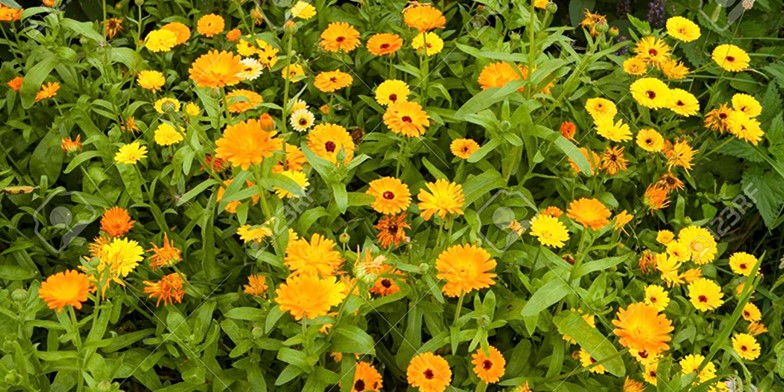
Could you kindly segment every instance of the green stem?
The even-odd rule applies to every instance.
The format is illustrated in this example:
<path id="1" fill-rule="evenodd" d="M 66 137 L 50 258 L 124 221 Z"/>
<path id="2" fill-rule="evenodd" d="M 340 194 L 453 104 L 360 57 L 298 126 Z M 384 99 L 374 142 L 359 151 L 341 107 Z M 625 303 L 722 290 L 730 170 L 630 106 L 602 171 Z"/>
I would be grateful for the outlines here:
<path id="1" fill-rule="evenodd" d="M 284 81 L 284 87 L 283 106 L 281 116 L 281 120 L 282 132 L 285 133 L 287 132 L 287 122 L 286 120 L 288 116 L 288 105 L 290 85 L 290 71 L 291 59 L 293 43 L 292 34 L 287 32 L 286 35 L 287 43 L 286 64 L 285 68 L 288 74 Z"/>
<path id="2" fill-rule="evenodd" d="M 261 171 L 261 165 L 254 165 L 253 169 L 260 200 L 263 212 L 265 216 L 265 220 L 269 219 L 272 215 L 267 202 L 266 197 L 266 191 L 262 185 L 262 181 L 263 177 Z"/>
<path id="3" fill-rule="evenodd" d="M 459 297 L 455 312 L 453 321 L 452 325 L 453 327 L 457 326 L 457 322 L 460 316 L 462 308 L 465 295 L 465 293 L 461 293 Z"/>
<path id="4" fill-rule="evenodd" d="M 727 138 L 720 144 L 716 147 L 711 150 L 701 157 L 701 159 L 704 159 L 709 156 L 716 152 L 725 146 L 733 140 L 735 140 L 732 138 Z"/>
<path id="5" fill-rule="evenodd" d="M 485 392 L 487 389 L 488 385 L 486 382 L 482 381 L 481 381 L 476 385 L 475 390 L 475 392 Z"/>

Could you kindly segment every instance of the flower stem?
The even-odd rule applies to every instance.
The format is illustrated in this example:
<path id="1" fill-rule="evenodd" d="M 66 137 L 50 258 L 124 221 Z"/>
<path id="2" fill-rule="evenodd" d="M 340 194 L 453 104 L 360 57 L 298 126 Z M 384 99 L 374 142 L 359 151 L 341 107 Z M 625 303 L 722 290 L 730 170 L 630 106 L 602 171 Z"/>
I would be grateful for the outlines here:
<path id="1" fill-rule="evenodd" d="M 457 326 L 457 322 L 460 316 L 462 308 L 465 295 L 465 293 L 461 293 L 459 297 L 455 312 L 453 321 L 452 326 Z"/>
<path id="2" fill-rule="evenodd" d="M 283 105 L 281 113 L 281 120 L 282 132 L 285 133 L 287 132 L 287 125 L 286 121 L 288 114 L 288 105 L 290 85 L 290 71 L 291 59 L 293 43 L 292 34 L 287 32 L 286 35 L 287 42 L 286 63 L 285 69 L 287 74 L 284 83 L 284 88 Z"/>

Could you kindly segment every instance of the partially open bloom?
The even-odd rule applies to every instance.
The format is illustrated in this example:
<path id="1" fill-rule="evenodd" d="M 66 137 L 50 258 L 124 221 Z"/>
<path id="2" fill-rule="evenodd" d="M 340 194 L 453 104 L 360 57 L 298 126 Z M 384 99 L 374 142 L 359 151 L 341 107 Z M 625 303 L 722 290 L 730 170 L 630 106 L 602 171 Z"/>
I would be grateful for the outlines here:
<path id="1" fill-rule="evenodd" d="M 527 78 L 528 71 L 519 66 L 515 66 L 507 62 L 496 62 L 486 65 L 482 70 L 478 78 L 478 82 L 483 89 L 496 88 L 504 87 L 508 83 L 514 81 L 522 80 Z M 517 91 L 522 91 L 525 89 L 521 86 Z"/>
<path id="2" fill-rule="evenodd" d="M 257 108 L 263 102 L 263 98 L 257 93 L 249 90 L 241 89 L 231 91 L 231 92 L 226 95 L 226 104 L 230 113 L 240 113 Z"/>
<path id="3" fill-rule="evenodd" d="M 424 352 L 413 357 L 407 368 L 406 373 L 408 382 L 411 386 L 416 387 L 422 392 L 444 392 L 451 382 L 452 373 L 446 360 L 442 357 L 431 352 Z"/>
<path id="4" fill-rule="evenodd" d="M 152 249 L 149 249 L 153 256 L 150 256 L 150 268 L 154 271 L 159 268 L 167 267 L 171 267 L 178 263 L 182 260 L 181 252 L 179 248 L 175 247 L 173 241 L 168 240 L 168 234 L 164 233 L 163 244 L 160 248 L 155 244 L 151 242 Z"/>
<path id="5" fill-rule="evenodd" d="M 425 55 L 430 56 L 440 53 L 443 49 L 444 45 L 444 41 L 436 34 L 431 32 L 426 33 L 420 33 L 412 39 L 411 46 L 421 55 L 423 51 Z"/>
<path id="6" fill-rule="evenodd" d="M 8 83 L 7 81 L 7 86 L 11 88 L 12 90 L 17 92 L 20 90 L 23 83 L 24 79 L 22 76 L 18 76 L 11 79 Z"/>
<path id="7" fill-rule="evenodd" d="M 68 270 L 49 276 L 46 280 L 42 282 L 38 292 L 39 297 L 46 302 L 49 309 L 54 309 L 59 312 L 63 310 L 66 306 L 72 306 L 77 309 L 81 309 L 83 302 L 87 301 L 91 285 L 88 276 L 75 270 Z"/>
<path id="8" fill-rule="evenodd" d="M 76 139 L 66 138 L 61 139 L 61 148 L 64 152 L 72 154 L 77 152 L 81 150 L 82 146 L 81 139 L 81 135 L 77 135 Z"/>
<path id="9" fill-rule="evenodd" d="M 39 102 L 43 100 L 55 97 L 60 88 L 60 84 L 57 82 L 50 82 L 42 85 L 40 91 L 36 94 L 35 98 L 35 102 Z"/>
<path id="10" fill-rule="evenodd" d="M 144 292 L 148 294 L 149 298 L 153 299 L 157 298 L 156 306 L 160 305 L 161 301 L 163 301 L 164 305 L 170 305 L 174 303 L 181 303 L 185 293 L 183 289 L 184 282 L 180 273 L 172 273 L 162 277 L 161 279 L 156 282 L 148 281 L 143 282 L 146 287 L 144 288 Z"/>
<path id="11" fill-rule="evenodd" d="M 123 30 L 123 26 L 122 25 L 123 19 L 117 18 L 109 18 L 104 21 L 104 30 L 106 37 L 110 40 L 114 38 L 117 34 Z"/>
<path id="12" fill-rule="evenodd" d="M 298 1 L 291 9 L 291 13 L 292 17 L 301 19 L 306 20 L 310 19 L 316 15 L 316 10 L 314 6 L 304 1 Z"/>
<path id="13" fill-rule="evenodd" d="M 255 274 L 248 276 L 248 284 L 243 286 L 245 294 L 258 297 L 266 297 L 267 292 L 268 288 L 266 281 L 266 277 L 262 275 Z"/>
<path id="14" fill-rule="evenodd" d="M 465 203 L 462 185 L 450 182 L 444 179 L 440 179 L 435 182 L 430 182 L 425 184 L 425 188 L 420 189 L 418 196 L 419 203 L 418 206 L 424 219 L 429 220 L 433 215 L 437 215 L 443 219 L 449 214 L 463 215 L 462 207 Z"/>
<path id="15" fill-rule="evenodd" d="M 472 291 L 489 287 L 494 284 L 495 273 L 491 272 L 496 267 L 496 262 L 486 250 L 472 245 L 454 245 L 443 251 L 436 260 L 437 277 L 447 281 L 443 288 L 444 294 L 451 297 L 456 297 Z"/>

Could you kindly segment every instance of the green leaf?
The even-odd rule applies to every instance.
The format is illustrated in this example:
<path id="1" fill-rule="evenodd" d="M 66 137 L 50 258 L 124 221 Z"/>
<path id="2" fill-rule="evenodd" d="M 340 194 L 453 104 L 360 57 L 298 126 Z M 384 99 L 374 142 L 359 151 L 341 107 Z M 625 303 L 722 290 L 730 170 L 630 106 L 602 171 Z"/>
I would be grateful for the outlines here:
<path id="1" fill-rule="evenodd" d="M 540 312 L 564 298 L 570 291 L 570 289 L 563 278 L 555 276 L 537 290 L 532 295 L 521 311 L 521 315 L 524 317 L 529 317 L 538 316 Z"/>
<path id="2" fill-rule="evenodd" d="M 618 377 L 623 377 L 625 374 L 625 366 L 622 358 L 614 346 L 599 330 L 585 322 L 579 313 L 571 311 L 568 311 L 559 313 L 554 319 L 554 323 L 557 327 L 560 334 L 569 336 L 576 340 L 580 347 L 584 349 L 599 363 L 606 368 L 608 372 Z"/>
<path id="3" fill-rule="evenodd" d="M 251 321 L 258 321 L 265 320 L 267 315 L 262 310 L 258 308 L 246 307 L 236 307 L 238 308 L 233 308 L 224 314 L 225 318 L 233 319 Z"/>
<path id="4" fill-rule="evenodd" d="M 75 169 L 81 164 L 86 161 L 88 161 L 93 158 L 101 156 L 101 153 L 98 151 L 86 151 L 77 155 L 73 158 L 71 160 L 63 172 L 65 175 L 71 172 Z"/>
<path id="5" fill-rule="evenodd" d="M 20 91 L 23 108 L 28 109 L 32 107 L 35 103 L 35 97 L 44 81 L 49 75 L 54 68 L 61 60 L 53 53 L 50 53 L 46 56 L 26 73 Z"/>
<path id="6" fill-rule="evenodd" d="M 733 139 L 724 146 L 718 151 L 719 153 L 743 159 L 752 162 L 760 162 L 764 161 L 764 156 L 750 144 L 741 140 Z"/>
<path id="7" fill-rule="evenodd" d="M 518 80 L 507 83 L 504 87 L 499 88 L 491 88 L 480 92 L 468 100 L 454 115 L 456 119 L 460 120 L 469 114 L 477 113 L 483 110 L 517 92 L 518 89 L 528 83 L 524 80 Z"/>
<path id="8" fill-rule="evenodd" d="M 779 211 L 781 206 L 784 201 L 784 179 L 778 174 L 772 171 L 764 172 L 762 168 L 754 166 L 748 169 L 743 173 L 742 182 L 744 192 L 755 204 L 766 225 L 770 227 L 779 215 Z"/>
<path id="9" fill-rule="evenodd" d="M 602 271 L 613 267 L 624 262 L 634 254 L 631 253 L 623 256 L 611 257 L 591 261 L 587 261 L 573 270 L 572 275 L 572 279 L 578 279 L 583 276 L 593 272 Z"/>
<path id="10" fill-rule="evenodd" d="M 116 167 L 125 186 L 125 191 L 135 203 L 143 203 L 142 185 L 144 181 L 140 176 L 138 171 L 135 165 L 118 163 Z"/>
<path id="11" fill-rule="evenodd" d="M 345 184 L 341 183 L 332 183 L 331 186 L 332 191 L 336 204 L 338 208 L 341 213 L 345 213 L 348 207 L 348 195 Z"/>
<path id="12" fill-rule="evenodd" d="M 558 148 L 566 154 L 578 167 L 582 173 L 592 174 L 591 166 L 588 161 L 576 145 L 561 135 L 561 134 L 541 125 L 537 125 L 534 130 L 534 135 L 538 137 L 552 142 Z"/>
<path id="13" fill-rule="evenodd" d="M 474 176 L 467 179 L 462 186 L 465 198 L 465 206 L 468 206 L 481 197 L 495 189 L 497 189 L 505 186 L 506 182 L 499 172 L 492 170 L 491 171 L 487 171 L 477 176 Z"/>
<path id="14" fill-rule="evenodd" d="M 331 332 L 331 344 L 330 349 L 332 352 L 353 353 L 367 354 L 375 357 L 375 343 L 372 337 L 362 329 L 354 325 L 340 324 Z"/>
<path id="15" fill-rule="evenodd" d="M 195 187 L 189 191 L 184 194 L 177 202 L 177 206 L 181 206 L 185 204 L 211 186 L 218 183 L 215 179 L 207 179 L 199 184 Z"/>
<path id="16" fill-rule="evenodd" d="M 48 132 L 43 138 L 32 153 L 29 164 L 30 174 L 36 180 L 45 175 L 48 179 L 50 183 L 55 183 L 61 172 L 64 154 L 60 146 L 61 141 L 56 132 Z"/>
<path id="17" fill-rule="evenodd" d="M 24 268 L 14 265 L 2 265 L 0 268 L 0 279 L 7 280 L 12 280 L 16 281 L 23 280 L 28 280 L 33 278 L 37 275 L 37 271 L 26 268 Z"/>

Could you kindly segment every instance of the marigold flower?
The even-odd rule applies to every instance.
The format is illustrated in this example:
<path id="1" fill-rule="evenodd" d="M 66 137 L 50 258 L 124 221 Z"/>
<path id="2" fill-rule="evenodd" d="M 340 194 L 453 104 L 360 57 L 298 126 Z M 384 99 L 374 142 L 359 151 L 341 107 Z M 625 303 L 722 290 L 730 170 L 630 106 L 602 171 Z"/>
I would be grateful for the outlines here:
<path id="1" fill-rule="evenodd" d="M 712 53 L 712 59 L 722 68 L 727 71 L 734 72 L 740 72 L 745 70 L 749 67 L 750 57 L 743 49 L 731 44 L 724 44 L 716 47 Z"/>
<path id="2" fill-rule="evenodd" d="M 586 228 L 590 228 L 594 230 L 599 230 L 609 224 L 609 218 L 611 214 L 607 207 L 597 199 L 590 198 L 581 198 L 571 202 L 567 210 L 567 216 Z"/>
<path id="3" fill-rule="evenodd" d="M 131 230 L 135 223 L 135 221 L 131 220 L 130 216 L 124 208 L 116 206 L 106 210 L 105 211 L 100 221 L 101 229 L 111 237 L 121 237 L 127 234 Z"/>
<path id="4" fill-rule="evenodd" d="M 663 82 L 657 79 L 648 77 L 638 79 L 631 84 L 630 89 L 632 96 L 638 104 L 647 108 L 656 109 L 670 107 L 671 102 L 673 101 L 671 92 L 668 86 Z"/>
<path id="5" fill-rule="evenodd" d="M 581 348 L 578 353 L 581 365 L 585 368 L 589 368 L 588 371 L 595 374 L 602 374 L 606 373 L 606 368 L 602 365 L 595 365 L 597 361 L 588 353 L 585 349 Z"/>
<path id="6" fill-rule="evenodd" d="M 709 279 L 705 278 L 701 278 L 688 285 L 688 295 L 691 303 L 699 310 L 703 312 L 716 309 L 723 304 L 721 286 Z"/>
<path id="7" fill-rule="evenodd" d="M 666 23 L 667 34 L 678 40 L 685 42 L 691 42 L 699 38 L 701 34 L 699 26 L 695 23 L 683 17 L 677 16 L 668 19 Z"/>
<path id="8" fill-rule="evenodd" d="M 262 74 L 264 66 L 260 61 L 253 58 L 245 58 L 240 61 L 243 68 L 241 72 L 237 73 L 238 77 L 246 81 L 251 81 L 256 79 Z"/>
<path id="9" fill-rule="evenodd" d="M 651 212 L 665 208 L 669 205 L 668 194 L 667 190 L 657 184 L 652 184 L 647 187 L 643 199 L 644 204 L 651 210 Z"/>
<path id="10" fill-rule="evenodd" d="M 647 129 L 641 129 L 638 133 L 636 137 L 636 144 L 641 148 L 646 151 L 655 153 L 661 151 L 664 146 L 664 140 L 661 134 L 655 130 L 649 128 Z"/>
<path id="11" fill-rule="evenodd" d="M 728 119 L 729 115 L 734 111 L 731 109 L 726 104 L 722 104 L 717 108 L 713 109 L 706 114 L 704 120 L 704 126 L 709 129 L 723 133 L 728 130 L 729 126 L 728 123 Z"/>
<path id="12" fill-rule="evenodd" d="M 717 244 L 712 234 L 705 228 L 694 226 L 689 226 L 682 229 L 678 234 L 679 242 L 685 244 L 691 255 L 691 260 L 700 266 L 715 260 L 718 250 Z"/>
<path id="13" fill-rule="evenodd" d="M 744 307 L 741 314 L 744 319 L 748 321 L 754 322 L 758 322 L 761 320 L 762 316 L 761 312 L 757 306 L 750 302 L 748 302 Z"/>
<path id="14" fill-rule="evenodd" d="M 752 270 L 759 260 L 754 256 L 745 252 L 735 252 L 730 256 L 729 260 L 729 264 L 733 273 L 737 274 L 741 276 L 749 276 Z"/>
<path id="15" fill-rule="evenodd" d="M 285 170 L 278 174 L 280 174 L 289 178 L 297 184 L 302 192 L 306 191 L 310 184 L 305 173 L 300 171 Z M 281 187 L 273 187 L 274 190 L 277 196 L 282 199 L 289 198 L 297 198 L 301 195 L 292 193 L 285 189 Z"/>
<path id="16" fill-rule="evenodd" d="M 671 96 L 671 102 L 668 108 L 677 114 L 686 117 L 695 115 L 699 113 L 700 107 L 699 102 L 695 96 L 685 90 L 676 88 L 670 90 Z"/>
<path id="17" fill-rule="evenodd" d="M 598 154 L 593 151 L 589 151 L 586 147 L 580 147 L 580 151 L 587 161 L 588 161 L 591 173 L 584 173 L 587 175 L 591 175 L 595 173 L 600 164 L 601 160 Z M 578 174 L 583 172 L 581 170 L 577 165 L 575 161 L 570 158 L 568 160 L 570 166 L 574 172 Z"/>
<path id="18" fill-rule="evenodd" d="M 458 158 L 466 160 L 470 158 L 473 153 L 477 151 L 480 147 L 478 143 L 472 139 L 462 138 L 453 140 L 450 144 L 450 149 L 453 154 Z"/>
<path id="19" fill-rule="evenodd" d="M 164 232 L 163 244 L 160 248 L 155 244 L 151 242 L 152 249 L 149 251 L 153 253 L 150 257 L 150 266 L 153 271 L 159 268 L 166 267 L 171 267 L 180 262 L 182 258 L 180 249 L 174 246 L 173 241 L 168 240 L 168 234 Z"/>
<path id="20" fill-rule="evenodd" d="M 176 38 L 175 46 L 180 45 L 185 43 L 189 40 L 191 35 L 191 31 L 189 27 L 182 23 L 178 22 L 171 22 L 161 27 L 161 30 L 167 30 L 172 32 L 175 34 Z"/>
<path id="21" fill-rule="evenodd" d="M 208 37 L 212 37 L 224 31 L 225 25 L 224 18 L 219 15 L 213 14 L 208 14 L 199 18 L 197 22 L 197 32 L 202 35 Z"/>
<path id="22" fill-rule="evenodd" d="M 315 77 L 314 86 L 319 90 L 326 93 L 334 92 L 349 86 L 353 83 L 353 79 L 351 75 L 336 69 L 335 71 L 321 72 Z"/>
<path id="23" fill-rule="evenodd" d="M 248 120 L 227 126 L 222 137 L 216 141 L 216 156 L 231 162 L 232 166 L 241 168 L 245 171 L 252 165 L 261 163 L 264 158 L 271 157 L 276 151 L 280 151 L 282 147 L 282 140 L 275 138 L 276 132 L 263 130 L 259 120 L 250 119 Z"/>
<path id="24" fill-rule="evenodd" d="M 596 28 L 598 24 L 606 25 L 607 23 L 606 17 L 597 13 L 592 13 L 586 9 L 584 11 L 584 18 L 580 24 L 583 28 L 587 29 L 592 37 L 596 37 L 599 33 Z"/>
<path id="25" fill-rule="evenodd" d="M 264 275 L 254 274 L 248 276 L 248 284 L 244 285 L 244 293 L 248 295 L 259 297 L 266 297 L 267 292 L 268 288 L 266 281 L 266 277 Z"/>
<path id="26" fill-rule="evenodd" d="M 410 92 L 409 86 L 404 82 L 399 80 L 386 80 L 377 87 L 375 93 L 375 99 L 380 105 L 385 106 L 408 100 L 408 96 Z"/>
<path id="27" fill-rule="evenodd" d="M 374 180 L 369 183 L 369 189 L 365 192 L 369 195 L 374 197 L 371 207 L 377 212 L 387 215 L 393 215 L 405 211 L 410 204 L 411 198 L 408 186 L 398 179 L 393 177 L 383 177 L 378 179 Z"/>
<path id="28" fill-rule="evenodd" d="M 627 376 L 624 381 L 622 392 L 645 392 L 645 388 L 644 384 Z"/>
<path id="29" fill-rule="evenodd" d="M 143 248 L 135 241 L 122 238 L 114 238 L 111 242 L 103 246 L 99 268 L 102 272 L 106 267 L 110 268 L 111 276 L 121 277 L 125 277 L 129 275 L 143 259 Z"/>
<path id="30" fill-rule="evenodd" d="M 630 75 L 638 76 L 643 75 L 647 72 L 647 63 L 641 58 L 636 56 L 626 59 L 623 63 L 623 68 L 624 72 Z"/>
<path id="31" fill-rule="evenodd" d="M 324 123 L 316 126 L 311 130 L 307 137 L 308 148 L 312 150 L 316 155 L 333 163 L 338 163 L 338 156 L 344 156 L 343 163 L 348 164 L 354 156 L 355 145 L 351 136 L 345 128 L 336 124 Z"/>
<path id="32" fill-rule="evenodd" d="M 103 22 L 104 28 L 104 32 L 108 40 L 110 40 L 116 37 L 116 35 L 124 29 L 122 25 L 123 19 L 117 18 L 108 18 Z"/>
<path id="33" fill-rule="evenodd" d="M 624 124 L 623 120 L 618 120 L 616 123 L 611 117 L 604 117 L 595 121 L 596 130 L 598 135 L 613 142 L 624 142 L 630 140 L 632 135 L 628 124 Z"/>
<path id="34" fill-rule="evenodd" d="M 527 79 L 528 75 L 527 69 L 520 66 L 514 66 L 507 62 L 501 62 L 489 63 L 482 70 L 478 78 L 478 82 L 482 89 L 485 90 L 491 88 L 500 88 L 513 81 L 523 80 Z M 521 87 L 517 90 L 521 92 L 524 91 L 524 87 Z"/>
<path id="35" fill-rule="evenodd" d="M 609 175 L 614 175 L 627 169 L 627 161 L 624 154 L 624 147 L 620 146 L 608 146 L 602 154 L 601 163 L 601 169 L 605 171 Z"/>
<path id="36" fill-rule="evenodd" d="M 206 54 L 200 56 L 193 62 L 189 71 L 190 79 L 194 81 L 198 87 L 207 87 L 218 88 L 226 86 L 232 86 L 238 84 L 242 79 L 237 75 L 242 72 L 244 68 L 240 57 L 229 52 L 212 50 Z"/>
<path id="37" fill-rule="evenodd" d="M 288 312 L 298 321 L 304 318 L 309 320 L 327 315 L 331 308 L 340 304 L 345 297 L 346 286 L 338 281 L 336 277 L 319 278 L 317 275 L 301 274 L 289 276 L 286 281 L 277 288 L 275 301 L 283 312 Z"/>
<path id="38" fill-rule="evenodd" d="M 504 374 L 506 362 L 501 352 L 496 348 L 488 345 L 489 353 L 485 353 L 481 347 L 473 354 L 471 363 L 474 365 L 473 370 L 476 375 L 483 381 L 489 384 L 492 383 L 497 383 Z"/>
<path id="39" fill-rule="evenodd" d="M 308 20 L 316 15 L 316 8 L 312 5 L 306 2 L 302 1 L 298 1 L 291 9 L 291 13 L 292 17 L 297 18 L 304 20 Z"/>
<path id="40" fill-rule="evenodd" d="M 688 171 L 692 168 L 692 160 L 695 152 L 686 140 L 677 141 L 671 148 L 665 148 L 665 153 L 667 160 L 668 170 L 675 166 L 681 167 Z"/>
<path id="41" fill-rule="evenodd" d="M 742 112 L 750 118 L 758 117 L 762 112 L 762 107 L 760 103 L 752 96 L 747 94 L 735 93 L 731 99 L 732 107 L 734 110 Z"/>
<path id="42" fill-rule="evenodd" d="M 659 65 L 660 69 L 664 75 L 668 80 L 681 80 L 685 78 L 690 72 L 688 68 L 682 63 L 674 59 L 670 58 L 670 59 L 665 60 Z"/>
<path id="43" fill-rule="evenodd" d="M 255 92 L 249 90 L 240 89 L 234 90 L 226 95 L 226 104 L 230 113 L 242 113 L 248 110 L 257 108 L 263 101 L 262 96 Z"/>
<path id="44" fill-rule="evenodd" d="M 648 64 L 657 65 L 670 58 L 670 48 L 663 40 L 656 37 L 648 36 L 642 38 L 636 45 L 634 50 L 638 58 L 639 58 Z"/>
<path id="45" fill-rule="evenodd" d="M 406 214 L 403 213 L 399 215 L 389 215 L 382 217 L 374 227 L 378 230 L 377 237 L 380 246 L 384 248 L 389 248 L 393 244 L 397 247 L 406 240 L 406 234 L 405 230 L 411 227 L 406 221 Z"/>
<path id="46" fill-rule="evenodd" d="M 358 361 L 354 370 L 354 379 L 352 385 L 352 392 L 375 391 L 380 391 L 383 386 L 383 379 L 377 369 L 372 364 L 362 361 Z"/>
<path id="47" fill-rule="evenodd" d="M 595 122 L 597 122 L 601 119 L 607 119 L 611 121 L 617 115 L 617 107 L 613 102 L 607 99 L 598 97 L 586 100 L 585 106 L 586 110 Z"/>
<path id="48" fill-rule="evenodd" d="M 39 102 L 42 100 L 52 98 L 56 96 L 58 91 L 60 88 L 60 84 L 57 82 L 50 82 L 42 85 L 40 91 L 36 95 L 35 102 Z"/>
<path id="49" fill-rule="evenodd" d="M 320 45 L 322 49 L 328 52 L 334 52 L 343 51 L 348 53 L 357 48 L 360 44 L 360 34 L 354 27 L 347 23 L 343 22 L 334 22 L 329 24 L 327 28 L 322 32 Z"/>
<path id="50" fill-rule="evenodd" d="M 387 55 L 391 56 L 402 47 L 403 42 L 400 36 L 396 34 L 386 33 L 380 33 L 372 36 L 366 43 L 367 50 L 372 54 L 376 56 L 380 56 Z"/>
<path id="51" fill-rule="evenodd" d="M 163 146 L 169 146 L 180 142 L 185 138 L 180 131 L 179 131 L 173 126 L 167 123 L 161 123 L 156 129 L 154 133 L 154 139 L 157 144 Z"/>
<path id="52" fill-rule="evenodd" d="M 496 262 L 485 249 L 470 245 L 455 245 L 448 248 L 439 255 L 436 261 L 437 278 L 448 281 L 443 288 L 444 294 L 450 297 L 457 297 L 475 290 L 489 287 L 494 284 L 495 273 L 491 272 L 496 267 Z"/>
<path id="53" fill-rule="evenodd" d="M 156 307 L 163 301 L 164 305 L 171 305 L 174 303 L 181 303 L 185 293 L 183 289 L 183 279 L 181 273 L 172 273 L 162 277 L 161 279 L 156 282 L 148 281 L 143 282 L 146 287 L 144 288 L 144 292 L 148 294 L 149 298 L 153 299 L 157 298 Z"/>
<path id="54" fill-rule="evenodd" d="M 400 101 L 389 105 L 383 116 L 384 123 L 393 132 L 408 137 L 416 137 L 424 135 L 430 124 L 429 116 L 425 110 L 417 102 L 405 101 Z"/>
<path id="55" fill-rule="evenodd" d="M 237 42 L 242 35 L 241 29 L 235 28 L 226 33 L 226 37 L 228 42 Z"/>
<path id="56" fill-rule="evenodd" d="M 462 185 L 450 182 L 444 179 L 439 179 L 435 182 L 429 182 L 425 184 L 425 188 L 420 189 L 417 197 L 420 202 L 418 207 L 424 220 L 429 220 L 434 214 L 443 219 L 449 214 L 463 215 L 463 208 L 465 202 Z"/>
<path id="57" fill-rule="evenodd" d="M 83 302 L 87 301 L 89 292 L 92 286 L 88 276 L 75 270 L 69 270 L 48 276 L 46 280 L 42 282 L 38 292 L 39 297 L 46 302 L 48 308 L 56 310 L 57 312 L 62 311 L 65 307 L 70 305 L 77 309 L 81 309 Z"/>
<path id="58" fill-rule="evenodd" d="M 301 149 L 295 145 L 287 144 L 284 147 L 286 155 L 284 160 L 276 164 L 272 169 L 272 173 L 280 173 L 286 170 L 299 171 L 303 170 L 304 165 L 307 161 Z"/>
<path id="59" fill-rule="evenodd" d="M 761 129 L 759 121 L 753 118 L 751 118 L 744 112 L 737 110 L 733 110 L 727 118 L 727 128 L 732 135 L 741 140 L 747 141 L 754 145 L 757 145 L 764 135 L 764 131 Z"/>
<path id="60" fill-rule="evenodd" d="M 24 78 L 20 76 L 17 76 L 10 80 L 7 84 L 13 91 L 17 92 L 20 90 L 24 80 Z"/>
<path id="61" fill-rule="evenodd" d="M 670 320 L 663 314 L 659 314 L 655 307 L 642 303 L 632 303 L 628 307 L 619 309 L 616 315 L 616 319 L 612 320 L 612 324 L 618 327 L 612 332 L 619 337 L 619 341 L 622 346 L 639 351 L 643 351 L 651 355 L 655 356 L 667 350 L 669 347 L 667 343 L 672 339 L 668 334 L 674 330 Z"/>
<path id="62" fill-rule="evenodd" d="M 563 137 L 574 142 L 577 142 L 574 138 L 576 131 L 576 126 L 573 122 L 569 121 L 563 121 L 558 129 Z"/>
<path id="63" fill-rule="evenodd" d="M 533 218 L 531 222 L 530 235 L 534 236 L 543 245 L 555 248 L 560 248 L 564 246 L 565 242 L 569 240 L 569 234 L 566 226 L 555 217 L 545 214 L 540 214 Z"/>
<path id="64" fill-rule="evenodd" d="M 144 47 L 145 47 L 152 52 L 157 53 L 170 51 L 177 43 L 178 39 L 176 34 L 169 30 L 152 30 L 146 37 L 144 41 Z"/>
<path id="65" fill-rule="evenodd" d="M 735 351 L 742 359 L 749 360 L 755 360 L 760 354 L 761 348 L 755 337 L 749 334 L 743 333 L 735 333 L 732 339 L 732 344 Z"/>
<path id="66" fill-rule="evenodd" d="M 768 330 L 765 326 L 765 325 L 759 322 L 750 322 L 747 329 L 749 334 L 753 336 L 757 336 L 764 333 L 768 332 Z"/>
<path id="67" fill-rule="evenodd" d="M 246 244 L 250 242 L 261 243 L 264 238 L 272 237 L 273 233 L 272 231 L 267 225 L 257 226 L 253 226 L 246 224 L 241 226 L 237 229 L 237 233 L 242 241 Z"/>
<path id="68" fill-rule="evenodd" d="M 333 241 L 319 234 L 313 234 L 309 242 L 306 238 L 290 240 L 286 250 L 286 255 L 283 263 L 292 271 L 292 275 L 317 275 L 323 277 L 332 276 L 343 263 L 344 261 L 339 251 L 334 248 L 338 245 Z"/>
<path id="69" fill-rule="evenodd" d="M 412 48 L 422 55 L 423 51 L 425 55 L 430 56 L 438 54 L 443 50 L 444 42 L 439 36 L 431 32 L 426 33 L 421 33 L 414 37 L 411 44 Z"/>
<path id="70" fill-rule="evenodd" d="M 380 272 L 378 277 L 374 282 L 372 287 L 368 290 L 372 293 L 382 296 L 392 295 L 400 291 L 400 287 L 396 281 L 405 282 L 403 278 L 404 274 L 388 265 L 384 264 Z"/>
<path id="71" fill-rule="evenodd" d="M 415 4 L 404 9 L 403 14 L 404 23 L 408 26 L 417 30 L 420 32 L 426 32 L 438 28 L 445 28 L 446 20 L 442 12 L 431 5 L 427 4 L 415 3 Z"/>
<path id="72" fill-rule="evenodd" d="M 407 368 L 406 372 L 408 383 L 412 386 L 418 388 L 422 392 L 444 392 L 451 382 L 452 373 L 446 360 L 442 357 L 431 352 L 423 352 L 413 357 Z"/>
<path id="73" fill-rule="evenodd" d="M 135 164 L 141 159 L 146 158 L 147 150 L 146 146 L 141 146 L 139 142 L 132 142 L 132 143 L 121 146 L 116 154 L 114 158 L 115 162 L 125 164 Z"/>
<path id="74" fill-rule="evenodd" d="M 61 139 L 61 148 L 64 152 L 72 154 L 77 152 L 82 149 L 82 144 L 80 140 L 81 135 L 77 135 L 76 139 L 66 138 Z"/>
<path id="75" fill-rule="evenodd" d="M 649 285 L 644 289 L 645 297 L 644 303 L 648 305 L 654 307 L 657 311 L 662 312 L 666 308 L 670 301 L 669 297 L 667 293 L 664 288 L 658 285 Z"/>
<path id="76" fill-rule="evenodd" d="M 145 70 L 140 72 L 137 76 L 137 82 L 142 89 L 150 90 L 154 92 L 159 91 L 166 81 L 164 76 L 161 72 L 152 70 Z"/>

